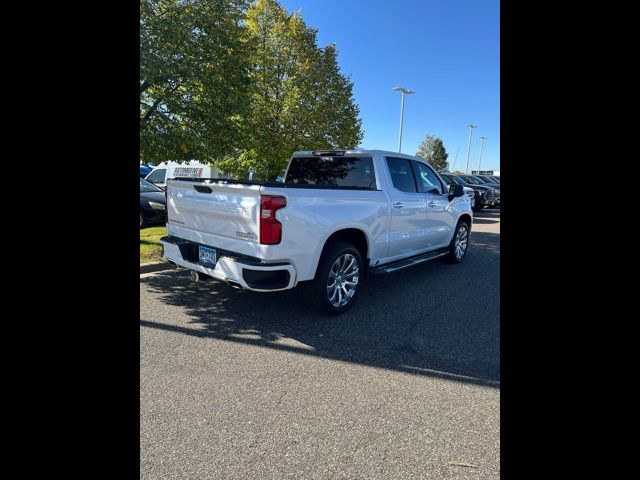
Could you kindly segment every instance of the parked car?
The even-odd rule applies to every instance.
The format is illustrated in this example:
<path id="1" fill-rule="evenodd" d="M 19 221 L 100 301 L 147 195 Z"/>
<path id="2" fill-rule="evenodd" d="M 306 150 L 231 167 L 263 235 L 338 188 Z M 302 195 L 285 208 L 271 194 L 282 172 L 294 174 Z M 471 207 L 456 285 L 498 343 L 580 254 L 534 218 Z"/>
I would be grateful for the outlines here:
<path id="1" fill-rule="evenodd" d="M 492 201 L 488 206 L 493 207 L 500 207 L 500 185 L 495 183 L 484 176 L 480 175 L 471 175 L 471 177 L 479 181 L 483 185 L 487 186 L 494 189 L 494 193 Z"/>
<path id="2" fill-rule="evenodd" d="M 457 182 L 465 187 L 473 189 L 475 193 L 475 213 L 481 210 L 487 206 L 487 193 L 489 190 L 487 187 L 478 185 L 474 183 L 470 183 L 464 179 L 461 175 L 457 174 L 449 174 L 453 181 Z"/>
<path id="3" fill-rule="evenodd" d="M 469 199 L 461 185 L 448 186 L 423 159 L 398 153 L 375 150 L 295 152 L 289 161 L 283 182 L 261 182 L 244 180 L 172 179 L 167 183 L 167 236 L 161 238 L 164 259 L 178 267 L 189 269 L 194 280 L 207 276 L 227 282 L 230 286 L 261 292 L 288 290 L 306 281 L 306 295 L 310 301 L 331 314 L 339 314 L 351 307 L 358 295 L 365 274 L 386 274 L 424 262 L 445 257 L 453 263 L 462 262 L 466 254 L 473 217 Z"/>
<path id="4" fill-rule="evenodd" d="M 499 179 L 496 177 L 488 175 L 476 175 L 479 177 L 483 179 L 488 182 L 499 185 Z"/>
<path id="5" fill-rule="evenodd" d="M 479 180 L 474 178 L 471 175 L 459 174 L 455 176 L 465 183 L 465 185 L 476 190 L 480 191 L 480 209 L 490 206 L 492 206 L 495 202 L 496 189 L 491 186 L 484 185 L 484 182 L 480 182 Z"/>
<path id="6" fill-rule="evenodd" d="M 166 187 L 166 180 L 179 177 L 200 178 L 224 178 L 219 169 L 202 163 L 192 161 L 187 163 L 168 162 L 164 162 L 155 167 L 152 172 L 147 175 L 145 179 L 164 190 Z"/>
<path id="7" fill-rule="evenodd" d="M 463 186 L 464 193 L 470 198 L 471 207 L 474 212 L 477 211 L 476 206 L 476 196 L 480 194 L 475 191 L 475 190 L 471 188 L 466 186 L 459 180 L 453 175 L 443 173 L 439 173 L 440 176 L 446 184 L 450 186 L 458 184 Z"/>
<path id="8" fill-rule="evenodd" d="M 164 224 L 166 220 L 166 201 L 164 191 L 144 179 L 140 178 L 140 227 L 156 224 Z"/>
<path id="9" fill-rule="evenodd" d="M 141 178 L 145 178 L 153 169 L 150 167 L 144 165 L 140 165 L 140 176 Z"/>
<path id="10" fill-rule="evenodd" d="M 498 200 L 497 204 L 498 208 L 501 204 L 500 195 L 500 184 L 499 177 L 488 175 L 480 175 L 480 177 L 488 181 L 487 185 L 491 185 L 492 187 L 497 189 L 498 195 Z"/>

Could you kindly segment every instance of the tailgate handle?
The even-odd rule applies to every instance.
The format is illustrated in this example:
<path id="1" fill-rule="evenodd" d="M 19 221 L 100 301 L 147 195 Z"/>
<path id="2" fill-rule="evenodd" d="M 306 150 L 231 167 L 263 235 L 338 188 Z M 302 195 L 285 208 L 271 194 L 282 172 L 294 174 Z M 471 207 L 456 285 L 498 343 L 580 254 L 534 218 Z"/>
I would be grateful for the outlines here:
<path id="1" fill-rule="evenodd" d="M 212 189 L 210 187 L 206 186 L 194 186 L 194 189 L 199 192 L 202 193 L 212 193 Z"/>

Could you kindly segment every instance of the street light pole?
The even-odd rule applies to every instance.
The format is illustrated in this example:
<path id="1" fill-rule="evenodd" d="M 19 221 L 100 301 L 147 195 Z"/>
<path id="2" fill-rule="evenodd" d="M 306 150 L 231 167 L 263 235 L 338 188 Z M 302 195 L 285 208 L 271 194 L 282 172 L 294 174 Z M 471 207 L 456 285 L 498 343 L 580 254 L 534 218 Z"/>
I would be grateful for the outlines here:
<path id="1" fill-rule="evenodd" d="M 469 128 L 468 151 L 467 154 L 467 160 L 465 173 L 469 175 L 469 167 L 470 153 L 471 143 L 472 133 L 472 129 L 477 127 L 476 125 L 470 124 L 466 126 Z"/>
<path id="2" fill-rule="evenodd" d="M 400 87 L 394 87 L 393 90 L 401 92 L 401 106 L 400 125 L 399 138 L 398 153 L 401 153 L 402 131 L 403 131 L 403 117 L 404 109 L 405 95 L 412 94 L 416 92 Z"/>
<path id="3" fill-rule="evenodd" d="M 449 170 L 454 171 L 455 171 L 455 166 L 456 164 L 459 151 L 459 145 L 457 148 L 456 155 L 454 160 L 453 167 Z"/>
<path id="4" fill-rule="evenodd" d="M 401 95 L 401 108 L 400 123 L 399 136 L 398 153 L 401 153 L 402 131 L 403 133 L 403 122 L 404 104 L 405 96 L 404 91 Z"/>
<path id="5" fill-rule="evenodd" d="M 481 160 L 483 148 L 483 141 L 487 139 L 487 137 L 480 137 L 480 152 L 478 164 L 478 174 L 480 174 L 480 170 Z"/>

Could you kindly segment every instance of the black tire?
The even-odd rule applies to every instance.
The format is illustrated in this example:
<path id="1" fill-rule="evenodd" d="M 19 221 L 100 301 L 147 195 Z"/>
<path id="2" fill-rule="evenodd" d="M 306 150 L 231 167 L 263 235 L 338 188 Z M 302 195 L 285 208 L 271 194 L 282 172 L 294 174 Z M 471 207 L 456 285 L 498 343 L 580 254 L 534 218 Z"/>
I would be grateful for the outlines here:
<path id="1" fill-rule="evenodd" d="M 141 213 L 140 214 L 140 228 L 143 228 L 145 224 L 144 218 L 143 217 Z"/>
<path id="2" fill-rule="evenodd" d="M 363 262 L 359 251 L 351 244 L 336 241 L 328 245 L 321 256 L 314 280 L 307 285 L 307 301 L 314 307 L 335 316 L 345 312 L 354 304 L 361 288 L 363 273 Z M 349 266 L 352 256 L 357 266 L 357 272 L 350 276 L 354 271 L 354 266 L 345 270 L 344 274 L 339 274 L 336 278 L 336 282 L 344 280 L 348 284 L 355 282 L 355 286 L 343 284 L 344 289 L 336 287 L 335 292 L 334 303 L 330 299 L 330 273 L 336 272 L 336 262 L 340 259 L 346 261 L 345 267 Z M 343 305 L 337 298 L 344 299 L 342 291 L 347 291 L 348 300 Z M 338 264 L 338 272 L 340 272 Z"/>
<path id="3" fill-rule="evenodd" d="M 459 220 L 455 231 L 452 239 L 449 246 L 449 252 L 446 258 L 449 262 L 454 263 L 461 263 L 464 259 L 468 248 L 470 233 L 470 226 L 467 222 L 463 220 Z M 458 249 L 458 245 L 457 241 L 460 236 L 460 241 L 462 241 L 462 235 L 461 231 L 463 228 L 466 232 L 466 235 L 464 235 L 464 247 L 461 253 Z"/>

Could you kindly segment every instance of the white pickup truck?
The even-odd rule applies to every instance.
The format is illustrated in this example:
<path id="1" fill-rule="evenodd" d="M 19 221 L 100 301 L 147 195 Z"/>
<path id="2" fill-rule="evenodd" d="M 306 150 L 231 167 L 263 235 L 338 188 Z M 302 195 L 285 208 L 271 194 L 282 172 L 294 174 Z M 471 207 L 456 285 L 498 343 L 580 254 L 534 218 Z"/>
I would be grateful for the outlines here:
<path id="1" fill-rule="evenodd" d="M 387 273 L 444 256 L 454 263 L 460 263 L 466 254 L 473 217 L 469 199 L 460 185 L 447 186 L 433 169 L 422 159 L 404 154 L 375 150 L 347 151 L 299 151 L 291 157 L 282 182 L 177 178 L 167 181 L 167 235 L 161 239 L 164 250 L 163 258 L 175 266 L 191 270 L 192 278 L 197 281 L 203 275 L 224 281 L 233 287 L 265 292 L 290 289 L 305 281 L 309 300 L 330 313 L 337 314 L 346 311 L 355 301 L 365 274 Z"/>

